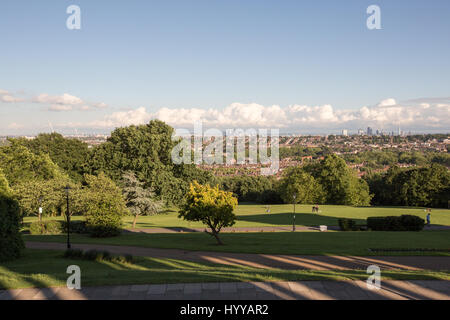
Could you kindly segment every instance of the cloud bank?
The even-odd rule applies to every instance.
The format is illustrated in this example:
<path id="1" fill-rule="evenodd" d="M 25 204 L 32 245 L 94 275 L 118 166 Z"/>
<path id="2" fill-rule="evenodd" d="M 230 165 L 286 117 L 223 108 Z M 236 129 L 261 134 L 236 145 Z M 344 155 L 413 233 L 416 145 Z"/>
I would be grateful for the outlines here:
<path id="1" fill-rule="evenodd" d="M 397 103 L 395 99 L 389 98 L 373 106 L 364 106 L 358 109 L 336 109 L 330 104 L 316 106 L 300 105 L 291 105 L 284 107 L 277 105 L 266 106 L 255 103 L 233 103 L 220 110 L 215 109 L 185 108 L 162 108 L 153 113 L 149 112 L 143 107 L 126 111 L 116 112 L 106 116 L 103 120 L 91 122 L 87 126 L 98 128 L 110 128 L 147 123 L 151 119 L 159 119 L 177 128 L 190 128 L 195 121 L 202 121 L 204 126 L 224 129 L 229 128 L 277 128 L 289 130 L 302 129 L 340 129 L 345 128 L 352 129 L 365 128 L 369 126 L 382 129 L 397 128 L 416 128 L 420 130 L 428 128 L 437 129 L 448 131 L 450 127 L 450 103 L 441 103 L 436 101 L 402 104 Z"/>

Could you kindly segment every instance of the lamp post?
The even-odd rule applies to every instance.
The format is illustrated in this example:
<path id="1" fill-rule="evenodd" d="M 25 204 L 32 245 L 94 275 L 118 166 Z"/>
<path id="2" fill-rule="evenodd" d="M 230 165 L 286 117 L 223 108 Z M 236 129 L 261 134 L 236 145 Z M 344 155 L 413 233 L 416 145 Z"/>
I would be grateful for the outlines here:
<path id="1" fill-rule="evenodd" d="M 294 215 L 293 213 L 293 230 L 291 231 L 295 232 L 296 229 L 295 224 L 295 204 L 296 194 L 294 194 L 293 197 Z"/>
<path id="2" fill-rule="evenodd" d="M 67 209 L 66 213 L 67 229 L 67 249 L 71 249 L 70 238 L 70 222 L 69 203 L 69 194 L 70 188 L 68 185 L 63 189 L 65 189 L 66 195 Z"/>

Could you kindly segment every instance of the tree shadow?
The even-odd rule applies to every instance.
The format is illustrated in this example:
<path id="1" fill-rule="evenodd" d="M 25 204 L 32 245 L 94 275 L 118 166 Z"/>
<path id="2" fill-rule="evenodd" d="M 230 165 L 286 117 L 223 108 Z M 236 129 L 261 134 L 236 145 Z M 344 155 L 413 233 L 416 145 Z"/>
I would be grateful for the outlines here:
<path id="1" fill-rule="evenodd" d="M 264 223 L 270 225 L 280 225 L 289 226 L 293 224 L 294 218 L 294 214 L 291 212 L 287 213 L 265 214 L 250 215 L 246 215 L 238 216 L 238 221 L 244 221 L 251 222 Z M 316 226 L 323 225 L 334 226 L 338 226 L 338 221 L 339 217 L 336 217 L 320 215 L 320 213 L 295 213 L 295 224 L 301 226 Z M 361 225 L 366 225 L 366 219 L 351 218 L 358 224 Z"/>

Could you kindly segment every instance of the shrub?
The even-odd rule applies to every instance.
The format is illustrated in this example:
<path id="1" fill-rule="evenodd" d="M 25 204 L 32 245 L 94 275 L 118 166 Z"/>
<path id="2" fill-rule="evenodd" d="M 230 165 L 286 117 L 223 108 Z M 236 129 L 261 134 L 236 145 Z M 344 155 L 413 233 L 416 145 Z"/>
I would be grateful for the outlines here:
<path id="1" fill-rule="evenodd" d="M 20 211 L 18 202 L 5 195 L 0 194 L 0 261 L 9 261 L 20 257 L 21 251 L 24 247 L 24 243 L 21 237 L 20 230 Z"/>
<path id="2" fill-rule="evenodd" d="M 421 218 L 417 216 L 409 215 L 402 215 L 401 218 L 401 222 L 404 227 L 409 231 L 420 231 L 424 228 L 425 224 L 425 221 Z"/>
<path id="3" fill-rule="evenodd" d="M 82 250 L 80 249 L 67 249 L 64 254 L 65 259 L 66 258 L 70 258 L 77 259 L 83 258 L 83 254 L 84 254 Z"/>
<path id="4" fill-rule="evenodd" d="M 338 223 L 341 231 L 354 231 L 358 230 L 358 229 L 356 225 L 356 221 L 351 219 L 341 218 L 343 219 L 338 219 Z"/>
<path id="5" fill-rule="evenodd" d="M 86 225 L 86 222 L 84 221 L 71 221 L 70 224 L 70 233 L 82 234 L 86 234 L 90 232 L 89 231 Z M 67 222 L 65 221 L 62 222 L 64 233 L 67 233 Z"/>
<path id="6" fill-rule="evenodd" d="M 31 223 L 30 228 L 30 233 L 34 235 L 42 235 L 61 234 L 63 231 L 63 225 L 61 221 L 46 221 L 40 222 L 39 221 Z"/>
<path id="7" fill-rule="evenodd" d="M 64 253 L 64 258 L 79 259 L 94 261 L 108 261 L 120 263 L 132 263 L 134 260 L 133 256 L 129 254 L 123 255 L 113 255 L 108 251 L 100 251 L 93 249 L 84 252 L 83 250 L 79 249 L 67 249 Z"/>
<path id="8" fill-rule="evenodd" d="M 367 227 L 374 231 L 419 231 L 423 229 L 424 225 L 424 220 L 419 217 L 410 215 L 403 215 L 401 216 L 373 217 L 367 218 Z"/>
<path id="9" fill-rule="evenodd" d="M 93 237 L 108 237 L 117 236 L 121 234 L 122 218 L 127 211 L 126 206 L 122 194 L 121 189 L 117 187 L 113 181 L 108 178 L 101 172 L 97 177 L 88 175 L 84 176 L 89 187 L 86 191 L 84 205 L 84 212 L 89 233 Z"/>

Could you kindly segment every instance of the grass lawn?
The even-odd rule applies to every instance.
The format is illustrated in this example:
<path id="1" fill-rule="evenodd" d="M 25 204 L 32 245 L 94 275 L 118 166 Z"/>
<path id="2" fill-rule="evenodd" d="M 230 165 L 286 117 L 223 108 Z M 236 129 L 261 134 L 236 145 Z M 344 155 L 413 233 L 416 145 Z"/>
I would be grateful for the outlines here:
<path id="1" fill-rule="evenodd" d="M 311 213 L 311 205 L 296 205 L 296 224 L 299 226 L 315 226 L 319 225 L 338 226 L 337 218 L 348 218 L 355 219 L 358 224 L 366 224 L 366 217 L 377 216 L 387 216 L 391 215 L 396 216 L 404 214 L 410 214 L 419 216 L 425 219 L 426 215 L 424 208 L 404 207 L 357 207 L 325 205 L 320 206 L 320 214 L 315 214 Z M 256 204 L 240 204 L 237 208 L 235 212 L 238 218 L 235 227 L 281 226 L 292 226 L 293 205 L 270 205 L 271 210 L 270 214 L 265 213 L 266 209 L 266 205 Z M 137 228 L 168 227 L 204 227 L 201 223 L 188 222 L 178 218 L 178 214 L 176 210 L 168 210 L 168 213 L 152 216 L 144 216 L 138 218 Z M 437 225 L 443 225 L 450 226 L 450 210 L 446 209 L 433 209 L 431 215 L 431 223 Z M 129 216 L 124 219 L 124 227 L 131 228 L 133 218 Z M 26 217 L 23 222 L 29 223 L 38 219 L 35 217 Z M 60 217 L 55 218 L 45 218 L 50 220 L 59 219 L 63 219 Z M 74 221 L 83 217 L 73 217 Z"/>
<path id="2" fill-rule="evenodd" d="M 34 287 L 41 288 L 46 287 L 65 286 L 68 275 L 65 271 L 69 265 L 75 264 L 81 267 L 81 284 L 83 286 L 168 283 L 211 282 L 244 281 L 285 281 L 308 280 L 343 280 L 356 279 L 367 280 L 367 275 L 365 271 L 310 271 L 298 270 L 262 269 L 234 266 L 227 266 L 202 263 L 198 263 L 169 259 L 139 258 L 132 264 L 90 261 L 66 259 L 62 257 L 62 252 L 58 251 L 34 250 L 26 249 L 22 258 L 11 262 L 0 264 L 0 288 L 5 289 L 25 288 Z M 426 279 L 433 279 L 450 280 L 449 272 L 419 271 L 398 271 L 384 271 L 382 275 L 384 280 L 393 279 L 397 280 Z"/>
<path id="3" fill-rule="evenodd" d="M 371 253 L 368 248 L 411 248 L 450 249 L 450 231 L 395 232 L 369 232 L 278 232 L 238 233 L 228 233 L 220 235 L 226 245 L 218 246 L 212 237 L 204 233 L 146 234 L 142 233 L 124 234 L 118 237 L 101 239 L 80 235 L 71 235 L 72 243 L 88 243 L 145 247 L 162 248 L 172 248 L 188 250 L 203 251 L 279 254 L 333 255 L 397 255 L 401 254 L 410 255 L 450 255 L 449 252 L 420 253 L 416 252 L 395 253 Z M 24 240 L 29 241 L 54 242 L 66 242 L 66 235 L 25 235 Z"/>

